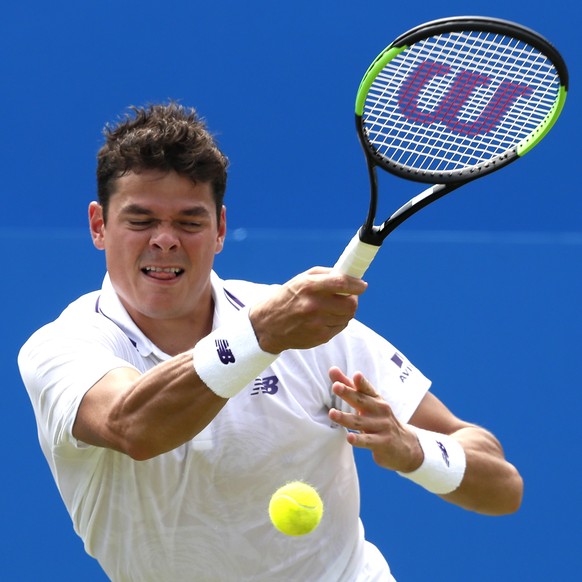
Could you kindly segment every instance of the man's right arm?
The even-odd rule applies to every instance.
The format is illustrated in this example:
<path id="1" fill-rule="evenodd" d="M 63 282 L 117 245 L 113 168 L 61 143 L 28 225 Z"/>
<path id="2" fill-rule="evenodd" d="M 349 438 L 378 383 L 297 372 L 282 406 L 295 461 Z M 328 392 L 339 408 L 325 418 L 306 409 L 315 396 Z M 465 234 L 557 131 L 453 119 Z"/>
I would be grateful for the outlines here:
<path id="1" fill-rule="evenodd" d="M 210 390 L 198 376 L 194 368 L 191 351 L 180 354 L 142 374 L 133 368 L 117 368 L 110 371 L 86 393 L 79 407 L 73 429 L 73 437 L 87 444 L 109 448 L 122 452 L 137 460 L 145 460 L 173 449 L 194 437 L 217 415 L 227 401 Z"/>
<path id="2" fill-rule="evenodd" d="M 200 433 L 226 404 L 227 399 L 220 397 L 204 383 L 196 371 L 196 359 L 189 350 L 160 364 L 143 374 L 132 368 L 117 368 L 110 371 L 88 390 L 79 407 L 73 429 L 73 437 L 87 444 L 118 450 L 138 460 L 148 459 L 178 447 Z M 366 284 L 360 280 L 333 273 L 328 268 L 314 268 L 292 279 L 250 310 L 249 317 L 260 348 L 266 352 L 277 354 L 287 349 L 305 349 L 325 343 L 346 327 L 355 314 L 359 295 L 365 290 Z"/>

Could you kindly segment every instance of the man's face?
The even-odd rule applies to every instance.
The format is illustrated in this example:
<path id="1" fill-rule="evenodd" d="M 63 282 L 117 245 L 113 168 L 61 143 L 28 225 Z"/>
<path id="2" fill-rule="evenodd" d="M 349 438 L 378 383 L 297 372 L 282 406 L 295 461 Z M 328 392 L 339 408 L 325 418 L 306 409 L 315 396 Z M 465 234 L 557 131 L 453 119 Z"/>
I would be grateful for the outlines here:
<path id="1" fill-rule="evenodd" d="M 105 252 L 108 271 L 113 285 L 126 309 L 138 325 L 146 320 L 171 320 L 206 316 L 210 304 L 211 290 L 209 277 L 215 255 L 222 250 L 226 231 L 225 210 L 223 206 L 220 221 L 217 225 L 216 209 L 210 183 L 195 183 L 174 172 L 145 171 L 138 174 L 130 173 L 117 180 L 115 193 L 110 198 L 107 220 L 105 224 L 101 206 L 93 202 L 88 210 L 94 245 Z"/>

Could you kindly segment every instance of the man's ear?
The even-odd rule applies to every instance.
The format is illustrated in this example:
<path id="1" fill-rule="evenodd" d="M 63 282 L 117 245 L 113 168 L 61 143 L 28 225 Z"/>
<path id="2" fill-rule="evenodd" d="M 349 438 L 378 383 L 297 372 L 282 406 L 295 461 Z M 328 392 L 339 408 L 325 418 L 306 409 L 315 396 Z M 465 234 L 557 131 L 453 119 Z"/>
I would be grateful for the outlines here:
<path id="1" fill-rule="evenodd" d="M 224 246 L 224 242 L 226 235 L 226 207 L 222 206 L 218 228 L 218 234 L 215 249 L 215 254 L 219 254 L 222 250 Z"/>
<path id="2" fill-rule="evenodd" d="M 105 225 L 102 206 L 96 202 L 91 202 L 88 209 L 90 231 L 94 246 L 100 250 L 104 250 L 105 246 L 104 239 L 104 235 Z"/>

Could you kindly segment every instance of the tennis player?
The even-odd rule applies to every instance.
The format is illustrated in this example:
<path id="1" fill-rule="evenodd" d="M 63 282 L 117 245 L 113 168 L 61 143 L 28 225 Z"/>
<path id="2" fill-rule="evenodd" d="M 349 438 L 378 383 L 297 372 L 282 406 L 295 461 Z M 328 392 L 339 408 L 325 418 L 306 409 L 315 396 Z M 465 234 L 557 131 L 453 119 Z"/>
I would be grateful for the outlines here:
<path id="1" fill-rule="evenodd" d="M 523 482 L 491 432 L 457 418 L 429 389 L 430 381 L 387 341 L 353 318 L 366 282 L 323 268 L 314 268 L 277 287 L 220 278 L 213 270 L 214 255 L 222 251 L 226 232 L 225 188 L 228 163 L 195 111 L 172 103 L 133 109 L 115 125 L 106 127 L 106 140 L 98 154 L 98 201 L 89 205 L 89 225 L 95 247 L 105 252 L 107 271 L 101 289 L 82 296 L 67 307 L 57 319 L 37 331 L 20 350 L 19 366 L 37 418 L 40 444 L 78 535 L 111 580 L 116 582 L 255 581 L 393 581 L 386 559 L 365 538 L 359 516 L 359 488 L 352 447 L 369 448 L 377 464 L 456 505 L 484 514 L 506 514 L 519 508 Z M 326 507 L 322 522 L 314 532 L 304 537 L 286 537 L 271 526 L 267 510 L 270 495 L 286 481 L 304 480 L 318 488 Z M 377 509 L 389 513 L 389 494 Z"/>

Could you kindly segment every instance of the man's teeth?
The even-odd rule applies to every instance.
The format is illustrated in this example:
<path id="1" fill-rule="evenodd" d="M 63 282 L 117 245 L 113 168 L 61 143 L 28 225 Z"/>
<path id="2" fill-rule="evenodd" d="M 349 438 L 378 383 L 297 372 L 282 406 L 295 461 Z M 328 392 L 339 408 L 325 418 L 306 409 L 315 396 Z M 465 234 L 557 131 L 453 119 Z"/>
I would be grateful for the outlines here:
<path id="1" fill-rule="evenodd" d="M 163 268 L 159 267 L 145 267 L 144 271 L 153 272 L 158 272 L 175 273 L 177 274 L 182 272 L 182 268 L 172 267 Z"/>

